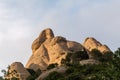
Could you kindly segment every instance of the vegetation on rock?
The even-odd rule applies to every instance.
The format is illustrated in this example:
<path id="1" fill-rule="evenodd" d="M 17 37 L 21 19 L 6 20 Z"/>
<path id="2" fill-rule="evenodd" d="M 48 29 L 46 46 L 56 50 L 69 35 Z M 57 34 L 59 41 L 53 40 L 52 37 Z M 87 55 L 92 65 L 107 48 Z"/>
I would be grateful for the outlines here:
<path id="1" fill-rule="evenodd" d="M 40 73 L 41 75 L 41 70 L 39 69 L 36 71 L 35 71 L 31 69 L 27 69 L 28 71 L 31 75 L 27 77 L 27 79 L 25 80 L 35 80 L 38 76 L 39 78 Z"/>
<path id="2" fill-rule="evenodd" d="M 120 74 L 119 76 L 120 72 L 120 63 L 119 65 L 120 59 L 120 49 L 119 47 L 117 51 L 115 51 L 114 55 L 113 53 L 113 58 L 110 60 L 106 62 L 107 61 L 100 63 L 102 64 L 94 65 L 89 65 L 91 64 L 87 65 L 73 64 L 69 65 L 69 66 L 65 73 L 63 74 L 59 74 L 61 73 L 54 72 L 50 74 L 49 75 L 48 77 L 43 80 L 119 80 L 120 78 Z M 109 57 L 109 55 L 107 56 L 106 54 L 106 57 Z M 95 51 L 95 52 L 99 53 L 96 51 Z M 60 75 L 62 76 L 59 76 Z"/>
<path id="3" fill-rule="evenodd" d="M 58 66 L 58 64 L 56 63 L 52 64 L 51 64 L 47 67 L 48 71 L 50 69 L 52 69 Z"/>

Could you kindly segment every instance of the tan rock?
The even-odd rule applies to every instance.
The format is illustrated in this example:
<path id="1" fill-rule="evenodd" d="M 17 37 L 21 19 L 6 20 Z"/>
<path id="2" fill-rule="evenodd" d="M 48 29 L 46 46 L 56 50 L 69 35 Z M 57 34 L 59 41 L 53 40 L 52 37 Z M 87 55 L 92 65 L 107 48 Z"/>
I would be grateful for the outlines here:
<path id="1" fill-rule="evenodd" d="M 66 73 L 64 72 L 68 69 L 66 67 L 60 66 L 62 67 L 57 67 L 50 70 L 48 70 L 42 73 L 36 80 L 43 80 L 45 78 L 51 73 L 55 71 L 59 73 Z"/>
<path id="2" fill-rule="evenodd" d="M 67 45 L 69 50 L 75 52 L 80 51 L 84 51 L 84 50 L 83 46 L 79 43 L 74 41 L 67 41 Z"/>
<path id="3" fill-rule="evenodd" d="M 79 43 L 78 42 L 70 41 L 66 40 L 64 37 L 58 36 L 54 37 L 54 35 L 51 29 L 47 29 L 43 30 L 39 37 L 33 42 L 32 47 L 33 53 L 31 57 L 27 63 L 26 67 L 29 68 L 36 70 L 39 68 L 43 70 L 47 68 L 48 65 L 54 63 L 58 63 L 58 65 L 61 65 L 61 60 L 66 58 L 66 55 L 69 53 L 79 51 L 83 51 L 85 50 L 83 46 Z M 87 52 L 86 55 L 88 55 Z"/>
<path id="4" fill-rule="evenodd" d="M 8 71 L 10 74 L 7 75 L 6 78 L 11 79 L 9 78 L 15 77 L 20 79 L 21 80 L 26 80 L 26 79 L 30 74 L 24 67 L 22 63 L 18 62 L 15 62 L 11 64 Z"/>
<path id="5" fill-rule="evenodd" d="M 95 39 L 91 37 L 87 37 L 89 38 L 86 38 L 83 44 L 83 45 L 86 49 L 90 51 L 94 49 L 98 49 L 99 51 L 103 53 L 106 52 L 111 52 L 111 51 L 107 46 L 102 44 L 98 41 Z"/>
<path id="6" fill-rule="evenodd" d="M 54 37 L 53 31 L 49 28 L 46 28 L 48 29 L 43 30 L 37 39 L 33 42 L 32 46 L 32 50 L 34 54 L 34 50 L 35 52 L 46 39 L 50 39 Z"/>

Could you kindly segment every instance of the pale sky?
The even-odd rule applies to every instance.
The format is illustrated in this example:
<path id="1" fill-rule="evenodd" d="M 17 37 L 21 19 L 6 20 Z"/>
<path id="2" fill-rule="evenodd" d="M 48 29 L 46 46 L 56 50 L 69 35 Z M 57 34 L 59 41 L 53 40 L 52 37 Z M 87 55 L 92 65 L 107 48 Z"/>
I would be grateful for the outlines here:
<path id="1" fill-rule="evenodd" d="M 39 34 L 43 29 L 48 28 L 48 27 L 53 29 L 55 35 L 66 37 L 66 39 L 83 43 L 84 39 L 87 37 L 93 37 L 95 38 L 102 43 L 108 45 L 111 50 L 113 51 L 117 50 L 118 47 L 120 47 L 120 0 L 0 0 L 0 69 L 6 69 L 7 66 L 16 61 L 21 62 L 25 65 L 32 53 L 31 49 L 31 45 L 33 41 Z"/>

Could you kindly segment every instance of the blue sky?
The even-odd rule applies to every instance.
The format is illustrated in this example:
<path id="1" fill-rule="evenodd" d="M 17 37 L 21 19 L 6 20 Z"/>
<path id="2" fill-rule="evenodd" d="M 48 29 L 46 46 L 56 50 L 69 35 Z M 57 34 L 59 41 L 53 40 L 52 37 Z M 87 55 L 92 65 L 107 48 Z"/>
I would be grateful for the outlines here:
<path id="1" fill-rule="evenodd" d="M 56 36 L 59 35 L 65 37 L 69 40 L 77 41 L 81 43 L 83 43 L 84 39 L 87 37 L 94 37 L 102 43 L 108 45 L 113 51 L 120 47 L 120 31 L 119 33 L 120 27 L 120 0 L 0 0 L 0 55 L 0 69 L 4 69 L 10 64 L 15 61 L 19 61 L 23 63 L 25 65 L 32 53 L 31 50 L 31 45 L 33 41 L 39 34 L 43 29 L 48 28 L 52 28 Z"/>

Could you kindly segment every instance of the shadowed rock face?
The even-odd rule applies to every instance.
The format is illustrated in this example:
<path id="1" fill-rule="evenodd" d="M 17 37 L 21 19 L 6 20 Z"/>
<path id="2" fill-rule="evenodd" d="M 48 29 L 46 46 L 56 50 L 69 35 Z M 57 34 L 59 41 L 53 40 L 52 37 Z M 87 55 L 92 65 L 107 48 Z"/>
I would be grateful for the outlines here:
<path id="1" fill-rule="evenodd" d="M 103 53 L 106 52 L 111 52 L 111 51 L 107 46 L 102 44 L 98 41 L 95 39 L 91 37 L 87 37 L 89 38 L 86 38 L 83 44 L 83 46 L 89 51 L 93 51 L 91 50 L 96 49 Z"/>
<path id="2" fill-rule="evenodd" d="M 74 41 L 69 41 L 64 38 L 65 37 L 58 36 L 54 37 L 53 31 L 49 28 L 44 30 L 43 30 L 37 39 L 33 42 L 32 47 L 32 51 L 33 53 L 31 57 L 27 63 L 26 67 L 29 68 L 36 70 L 39 68 L 43 70 L 47 68 L 48 65 L 54 63 L 59 63 L 57 64 L 61 65 L 61 61 L 63 58 L 64 60 L 67 54 L 72 52 L 83 51 L 85 50 L 83 46 L 79 43 Z M 83 55 L 88 55 L 87 53 Z"/>

